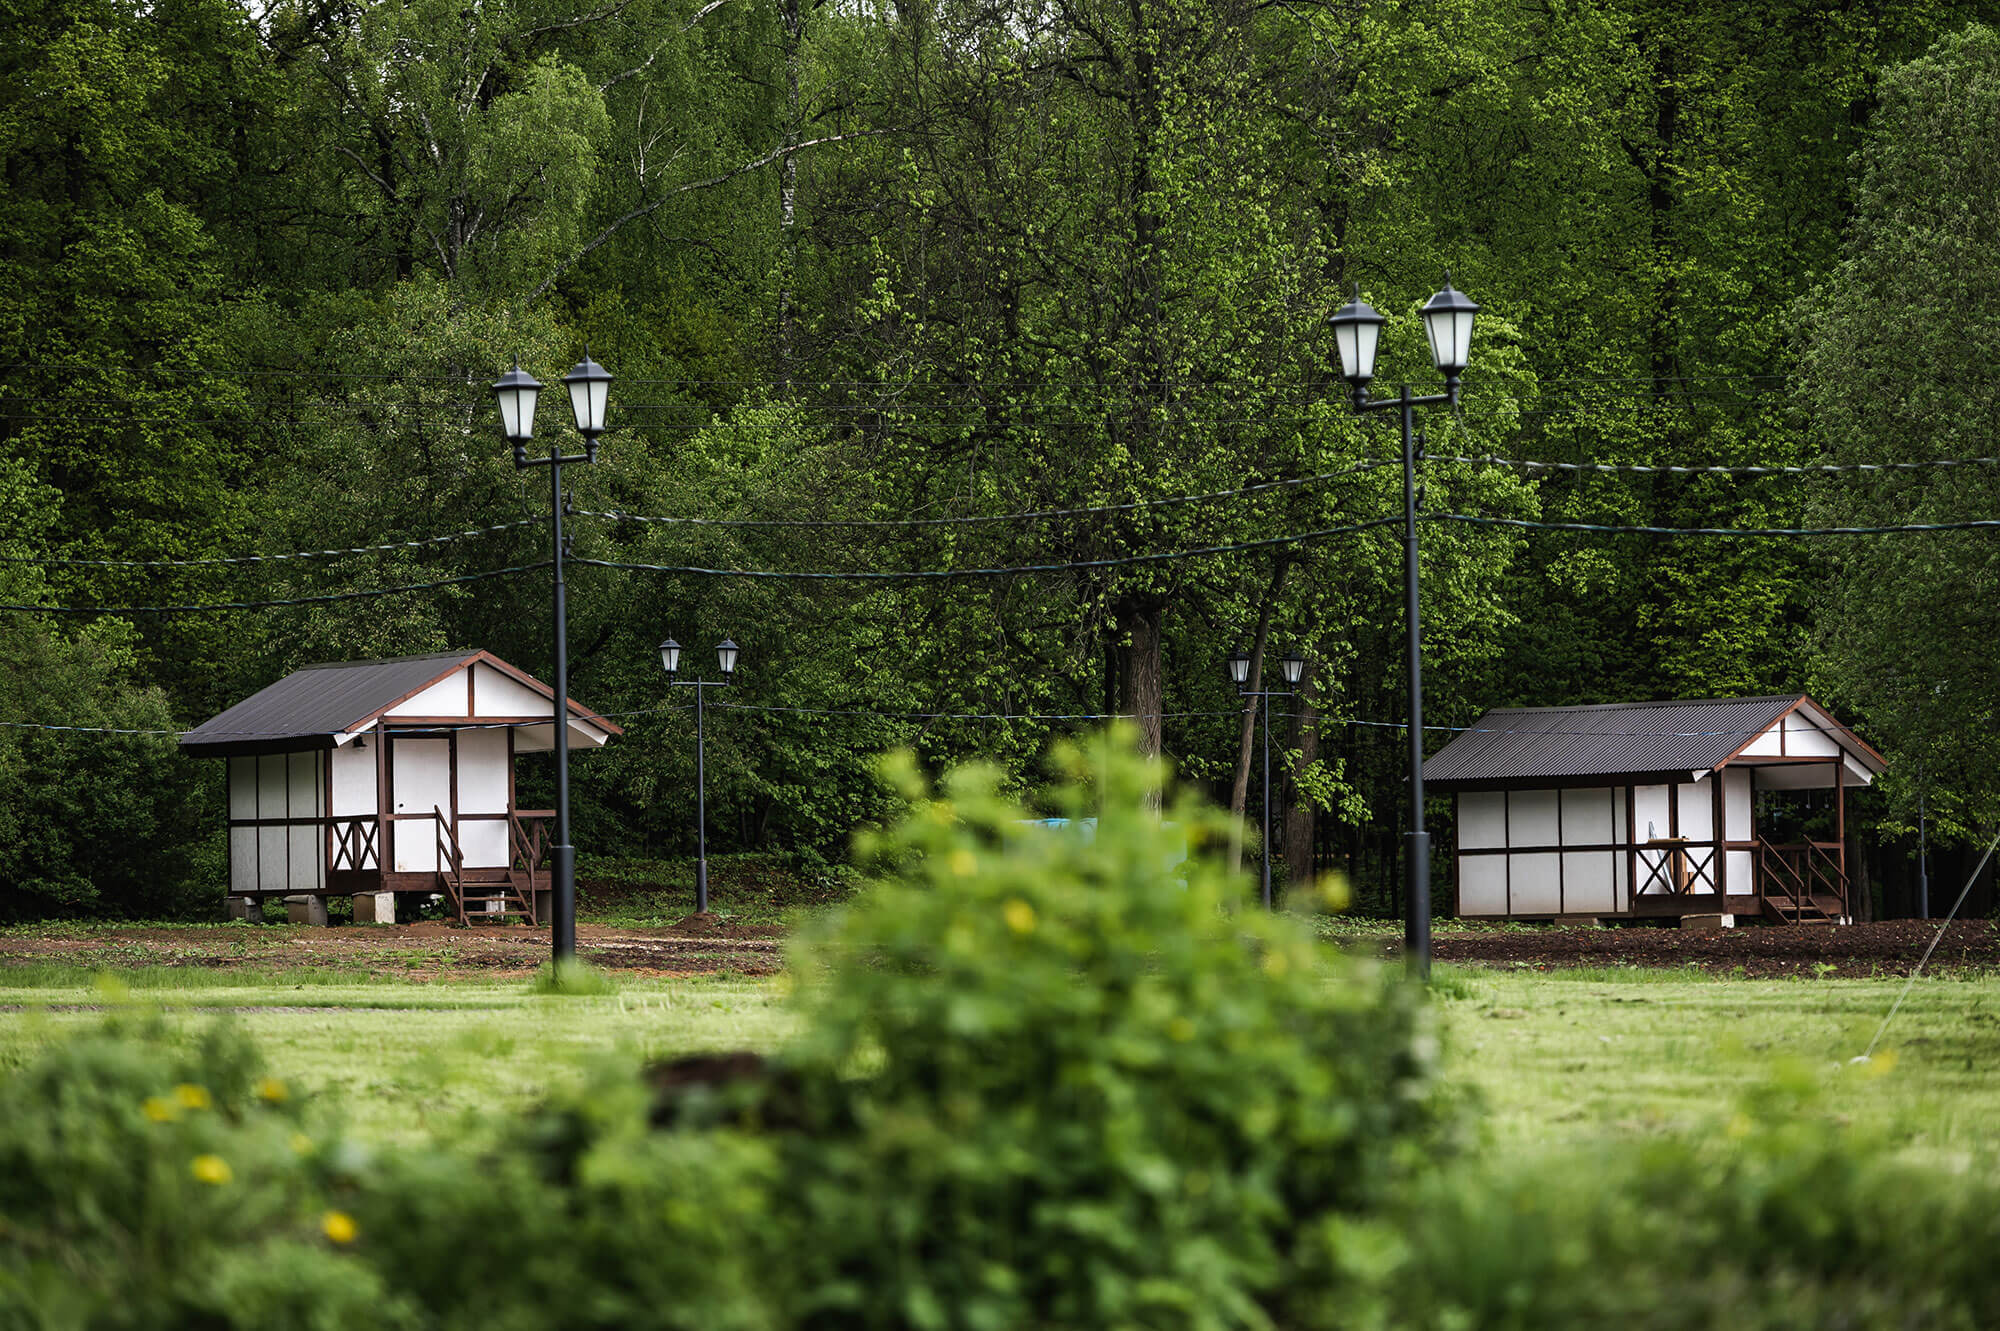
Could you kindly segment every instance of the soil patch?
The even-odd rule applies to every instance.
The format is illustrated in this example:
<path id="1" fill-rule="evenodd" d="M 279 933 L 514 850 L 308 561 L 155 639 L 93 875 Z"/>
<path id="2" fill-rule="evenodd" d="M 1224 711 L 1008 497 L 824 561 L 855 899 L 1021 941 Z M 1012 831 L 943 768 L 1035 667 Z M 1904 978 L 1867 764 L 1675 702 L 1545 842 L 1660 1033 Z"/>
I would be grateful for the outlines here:
<path id="1" fill-rule="evenodd" d="M 1435 960 L 1499 966 L 1525 966 L 1548 969 L 1619 966 L 1670 967 L 1695 966 L 1711 972 L 1759 977 L 1799 975 L 1853 977 L 1907 974 L 1939 934 L 1935 921 L 1899 920 L 1855 925 L 1748 926 L 1707 932 L 1648 926 L 1560 927 L 1482 931 L 1441 930 L 1432 942 Z M 1930 959 L 1930 969 L 2000 968 L 2000 931 L 1989 921 L 1957 921 L 1945 931 Z"/>

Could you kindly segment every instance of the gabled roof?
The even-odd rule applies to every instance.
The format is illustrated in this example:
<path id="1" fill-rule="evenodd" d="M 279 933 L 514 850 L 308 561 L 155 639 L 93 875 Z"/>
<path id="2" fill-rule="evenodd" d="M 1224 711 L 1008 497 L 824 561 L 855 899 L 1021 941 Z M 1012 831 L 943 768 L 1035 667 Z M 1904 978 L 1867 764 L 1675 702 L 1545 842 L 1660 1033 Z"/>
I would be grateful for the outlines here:
<path id="1" fill-rule="evenodd" d="M 335 747 L 336 737 L 372 723 L 391 708 L 476 662 L 489 665 L 554 702 L 553 689 L 483 650 L 470 650 L 396 658 L 306 666 L 270 685 L 180 737 L 182 751 L 201 756 Z M 570 700 L 570 715 L 612 735 L 623 733 L 619 727 Z"/>
<path id="2" fill-rule="evenodd" d="M 1423 763 L 1424 781 L 1443 787 L 1481 782 L 1534 784 L 1593 777 L 1683 774 L 1721 768 L 1789 713 L 1806 708 L 1850 757 L 1872 772 L 1885 770 L 1886 761 L 1805 694 L 1792 694 L 1736 699 L 1648 702 L 1492 710 Z"/>

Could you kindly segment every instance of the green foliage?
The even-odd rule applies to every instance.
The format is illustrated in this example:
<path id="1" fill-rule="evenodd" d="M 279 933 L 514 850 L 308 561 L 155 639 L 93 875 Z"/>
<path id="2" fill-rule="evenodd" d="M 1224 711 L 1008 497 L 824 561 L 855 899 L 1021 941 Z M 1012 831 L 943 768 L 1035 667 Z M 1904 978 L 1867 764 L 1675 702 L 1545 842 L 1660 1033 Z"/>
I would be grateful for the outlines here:
<path id="1" fill-rule="evenodd" d="M 617 987 L 614 978 L 598 968 L 571 957 L 565 960 L 548 962 L 539 967 L 529 984 L 530 992 L 538 995 L 594 997 L 615 993 Z"/>
<path id="2" fill-rule="evenodd" d="M 1975 388 L 2000 346 L 2000 227 L 1976 202 L 2000 188 L 2000 32 L 1972 26 L 1882 77 L 1882 107 L 1862 159 L 1858 211 L 1840 264 L 1801 310 L 1809 321 L 1799 390 L 1830 458 L 1839 461 L 1975 457 L 1991 454 L 2000 407 Z M 2000 811 L 2000 700 L 1991 687 L 1992 602 L 2000 588 L 1991 541 L 1983 531 L 1847 544 L 1824 551 L 1833 574 L 1817 607 L 1817 669 L 1827 691 L 1872 717 L 1917 759 L 1888 781 L 1904 823 L 1913 822 L 1917 793 L 1928 786 L 1931 816 L 1953 831 L 1988 822 Z M 1991 519 L 2000 490 L 1992 476 L 1973 469 L 1874 476 L 1845 490 L 1841 511 L 1847 521 L 1896 523 Z"/>
<path id="3" fill-rule="evenodd" d="M 786 1142 L 786 1172 L 804 1231 L 802 1316 L 824 1324 L 890 1326 L 1138 1325 L 1204 1327 L 1261 1325 L 1304 1274 L 1294 1244 L 1300 1224 L 1377 1207 L 1437 1142 L 1445 1118 L 1433 1076 L 1437 1043 L 1415 992 L 1371 967 L 1328 958 L 1289 918 L 1244 909 L 1247 883 L 1221 867 L 1224 820 L 1185 794 L 1160 812 L 1161 765 L 1133 757 L 1121 736 L 1060 749 L 1053 807 L 1072 818 L 1096 815 L 1095 836 L 1026 821 L 989 767 L 960 768 L 932 795 L 903 758 L 890 769 L 912 812 L 865 848 L 886 875 L 799 957 L 805 1035 L 785 1057 L 786 1078 L 809 1132 Z"/>
<path id="4" fill-rule="evenodd" d="M 160 1025 L 115 1021 L 0 1082 L 0 1109 L 9 1125 L 0 1153 L 0 1322 L 23 1327 L 298 1326 L 408 1325 L 400 1306 L 369 1267 L 342 1252 L 353 1221 L 330 1200 L 348 1191 L 366 1159 L 351 1148 L 313 1138 L 287 1086 L 260 1075 L 259 1055 L 238 1035 L 218 1024 L 192 1048 L 175 1048 Z"/>

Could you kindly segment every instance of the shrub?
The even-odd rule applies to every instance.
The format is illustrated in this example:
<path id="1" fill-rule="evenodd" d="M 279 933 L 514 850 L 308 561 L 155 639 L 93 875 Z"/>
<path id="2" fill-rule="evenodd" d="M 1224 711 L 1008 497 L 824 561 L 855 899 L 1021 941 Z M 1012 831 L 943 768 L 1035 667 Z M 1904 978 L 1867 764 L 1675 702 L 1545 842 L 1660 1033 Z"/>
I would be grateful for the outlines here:
<path id="1" fill-rule="evenodd" d="M 1160 814 L 1161 769 L 1114 740 L 1063 750 L 1055 804 L 1072 818 L 1096 815 L 1095 837 L 1026 822 L 991 768 L 961 768 L 933 796 L 905 758 L 889 769 L 913 812 L 861 851 L 883 869 L 881 879 L 797 957 L 806 1033 L 785 1059 L 787 1090 L 805 1129 L 779 1138 L 799 1242 L 798 1323 L 878 1327 L 1157 1326 L 1261 1326 L 1302 1276 L 1294 1239 L 1302 1222 L 1378 1206 L 1430 1147 L 1444 1119 L 1433 1075 L 1436 1047 L 1416 993 L 1376 968 L 1316 949 L 1294 921 L 1246 907 L 1247 880 L 1226 874 L 1210 848 L 1224 842 L 1223 818 L 1185 797 Z"/>

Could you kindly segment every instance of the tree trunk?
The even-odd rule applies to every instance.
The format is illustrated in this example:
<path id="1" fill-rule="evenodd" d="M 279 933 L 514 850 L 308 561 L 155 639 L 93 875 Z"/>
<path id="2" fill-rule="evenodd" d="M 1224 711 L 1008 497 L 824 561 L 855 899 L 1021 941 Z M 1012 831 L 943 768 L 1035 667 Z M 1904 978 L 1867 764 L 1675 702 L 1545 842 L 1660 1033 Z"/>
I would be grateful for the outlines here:
<path id="1" fill-rule="evenodd" d="M 1129 640 L 1126 647 L 1126 710 L 1132 715 L 1138 730 L 1140 753 L 1150 757 L 1159 757 L 1163 748 L 1163 702 L 1162 633 L 1165 607 L 1152 603 L 1141 603 L 1129 607 L 1121 617 Z"/>

